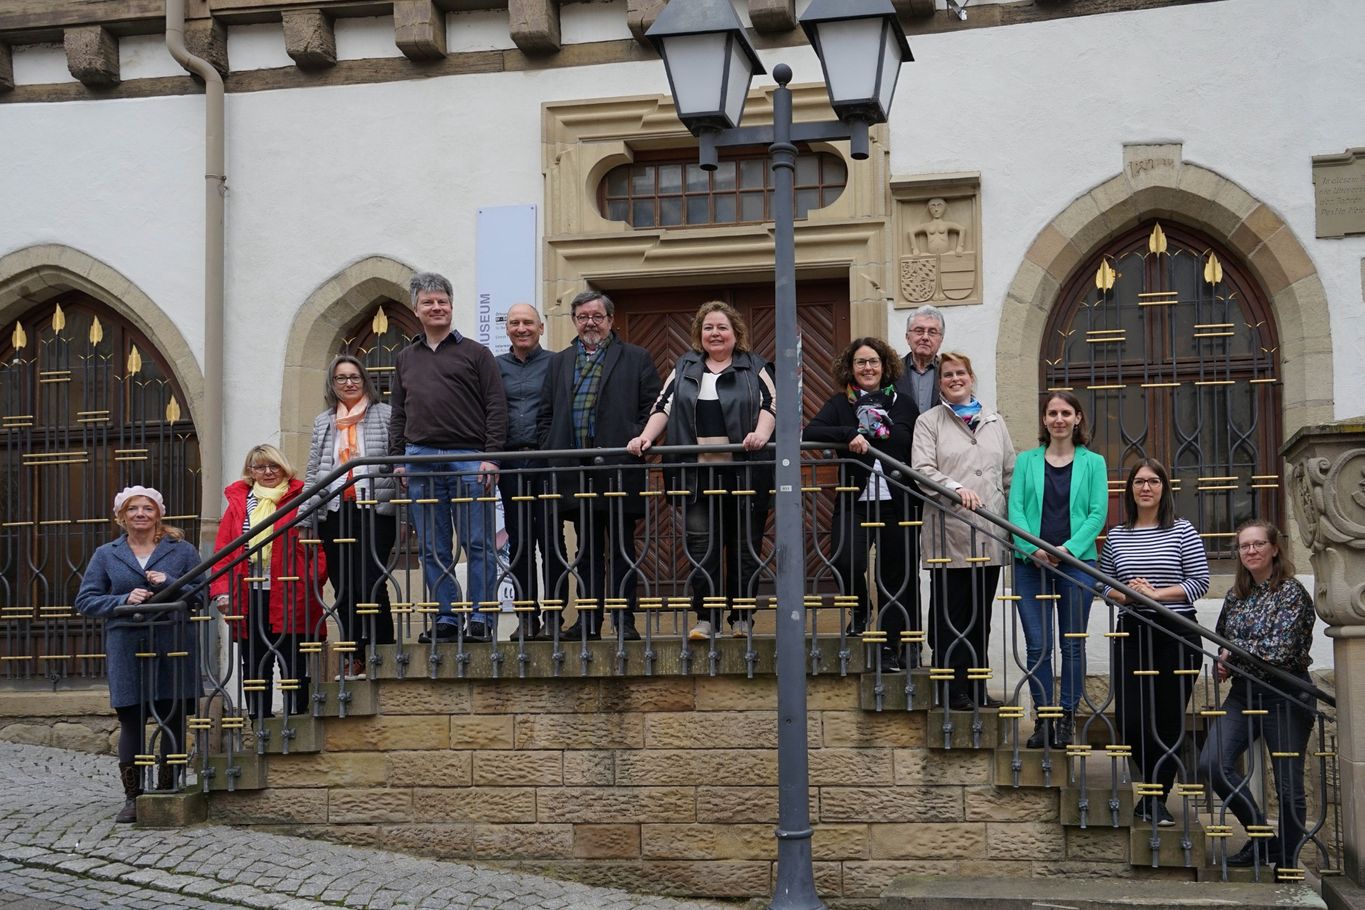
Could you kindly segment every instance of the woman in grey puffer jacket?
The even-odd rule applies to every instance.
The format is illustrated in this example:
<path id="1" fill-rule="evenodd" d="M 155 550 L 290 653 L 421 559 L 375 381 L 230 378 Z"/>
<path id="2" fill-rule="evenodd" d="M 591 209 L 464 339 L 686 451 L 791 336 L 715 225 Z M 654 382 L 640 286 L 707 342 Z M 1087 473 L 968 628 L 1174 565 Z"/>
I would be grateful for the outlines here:
<path id="1" fill-rule="evenodd" d="M 335 592 L 335 616 L 347 641 L 355 642 L 355 651 L 342 661 L 341 673 L 348 679 L 366 678 L 367 645 L 393 643 L 394 629 L 390 607 L 388 561 L 398 532 L 394 503 L 398 480 L 388 469 L 366 464 L 338 477 L 324 492 L 300 505 L 302 511 L 323 497 L 325 503 L 315 518 L 326 557 L 329 580 Z M 386 454 L 391 406 L 383 402 L 363 363 L 353 355 L 337 355 L 328 369 L 324 398 L 328 408 L 315 418 L 304 484 L 310 485 L 352 459 Z"/>

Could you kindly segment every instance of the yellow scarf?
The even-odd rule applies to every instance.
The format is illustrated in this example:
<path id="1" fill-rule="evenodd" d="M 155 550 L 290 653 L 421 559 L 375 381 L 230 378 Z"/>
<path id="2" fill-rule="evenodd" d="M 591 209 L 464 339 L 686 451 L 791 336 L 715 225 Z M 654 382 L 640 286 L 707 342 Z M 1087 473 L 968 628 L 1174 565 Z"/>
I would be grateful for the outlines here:
<path id="1" fill-rule="evenodd" d="M 256 504 L 249 516 L 250 523 L 253 530 L 258 529 L 249 542 L 249 546 L 253 546 L 270 534 L 273 528 L 263 524 L 264 520 L 277 510 L 279 502 L 289 489 L 290 482 L 287 478 L 276 487 L 268 487 L 254 482 L 252 492 L 256 499 Z M 267 543 L 257 553 L 256 559 L 263 565 L 270 566 L 272 543 Z"/>

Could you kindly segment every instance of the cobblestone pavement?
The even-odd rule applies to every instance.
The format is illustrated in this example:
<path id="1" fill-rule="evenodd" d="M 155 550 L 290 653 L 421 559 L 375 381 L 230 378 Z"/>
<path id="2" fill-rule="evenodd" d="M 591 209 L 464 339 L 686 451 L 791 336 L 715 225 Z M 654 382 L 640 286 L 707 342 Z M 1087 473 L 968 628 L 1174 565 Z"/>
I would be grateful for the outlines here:
<path id="1" fill-rule="evenodd" d="M 71 908 L 190 908 L 206 910 L 246 907 L 267 910 L 321 910 L 325 908 L 523 910 L 720 910 L 727 906 L 639 895 L 514 872 L 213 825 L 168 831 L 113 824 L 112 818 L 121 801 L 114 758 L 0 742 L 0 910 L 67 910 Z"/>

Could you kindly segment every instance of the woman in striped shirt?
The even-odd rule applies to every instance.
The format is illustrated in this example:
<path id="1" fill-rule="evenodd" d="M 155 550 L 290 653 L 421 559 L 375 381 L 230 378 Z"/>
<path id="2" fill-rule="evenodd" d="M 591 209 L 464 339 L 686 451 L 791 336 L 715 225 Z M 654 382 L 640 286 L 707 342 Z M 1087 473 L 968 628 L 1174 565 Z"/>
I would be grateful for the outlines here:
<path id="1" fill-rule="evenodd" d="M 1164 803 L 1181 767 L 1179 758 L 1185 734 L 1184 717 L 1195 674 L 1201 662 L 1200 636 L 1138 602 L 1131 602 L 1123 592 L 1106 586 L 1104 592 L 1111 601 L 1127 607 L 1120 612 L 1113 664 L 1116 678 L 1116 713 L 1123 741 L 1130 745 L 1143 781 L 1160 785 L 1161 794 L 1142 801 L 1135 807 L 1135 821 L 1171 826 L 1176 822 Z M 1130 470 L 1125 487 L 1125 522 L 1110 530 L 1101 552 L 1100 571 L 1189 620 L 1195 619 L 1194 602 L 1205 594 L 1209 585 L 1209 569 L 1202 541 L 1191 523 L 1176 516 L 1167 470 L 1156 460 L 1142 459 Z"/>

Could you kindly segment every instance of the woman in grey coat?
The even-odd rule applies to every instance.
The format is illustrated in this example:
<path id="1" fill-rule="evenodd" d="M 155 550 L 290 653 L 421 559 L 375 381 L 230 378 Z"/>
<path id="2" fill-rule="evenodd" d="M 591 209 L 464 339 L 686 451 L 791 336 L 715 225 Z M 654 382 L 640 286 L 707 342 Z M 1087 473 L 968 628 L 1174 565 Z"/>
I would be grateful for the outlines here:
<path id="1" fill-rule="evenodd" d="M 969 357 L 960 353 L 940 354 L 938 370 L 941 403 L 920 415 L 915 427 L 912 448 L 912 468 L 957 493 L 962 505 L 935 504 L 923 513 L 922 558 L 931 580 L 931 639 L 935 668 L 952 668 L 954 676 L 947 686 L 946 706 L 954 711 L 999 706 L 986 692 L 987 663 L 993 600 L 1006 555 L 1005 541 L 993 525 L 971 513 L 981 508 L 998 516 L 1005 515 L 1016 454 L 1002 417 L 986 408 L 975 396 L 976 379 Z"/>
<path id="2" fill-rule="evenodd" d="M 315 518 L 326 557 L 328 577 L 335 592 L 335 615 L 346 641 L 354 643 L 355 650 L 342 659 L 341 675 L 349 679 L 365 679 L 368 643 L 387 644 L 395 641 L 389 594 L 387 565 L 397 534 L 394 499 L 397 479 L 380 466 L 360 466 L 338 477 L 325 492 L 306 501 L 299 508 L 306 509 L 323 497 L 325 503 Z M 327 408 L 315 418 L 304 482 L 307 487 L 352 459 L 386 455 L 391 407 L 383 402 L 361 360 L 346 354 L 335 357 L 328 369 L 324 398 Z"/>
<path id="3" fill-rule="evenodd" d="M 126 801 L 116 818 L 119 823 L 136 821 L 136 798 L 141 792 L 141 780 L 134 756 L 152 752 L 141 740 L 148 721 L 156 723 L 160 757 L 157 789 L 170 790 L 176 783 L 175 769 L 187 759 L 186 720 L 201 693 L 196 644 L 187 613 L 198 609 L 203 596 L 192 583 L 183 594 L 190 610 L 141 619 L 114 616 L 115 607 L 142 603 L 198 566 L 201 557 L 195 547 L 182 539 L 181 531 L 161 524 L 165 509 L 161 494 L 153 488 L 135 486 L 123 489 L 114 499 L 114 519 L 125 532 L 117 539 L 98 548 L 87 566 L 74 605 L 81 614 L 105 620 L 105 652 L 111 704 L 121 722 L 117 757 Z"/>

